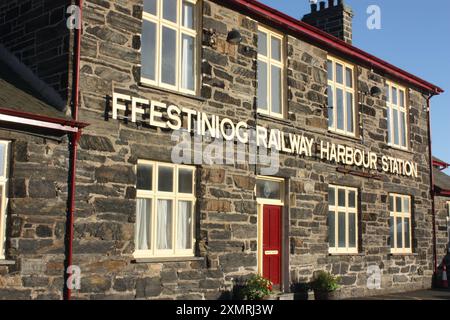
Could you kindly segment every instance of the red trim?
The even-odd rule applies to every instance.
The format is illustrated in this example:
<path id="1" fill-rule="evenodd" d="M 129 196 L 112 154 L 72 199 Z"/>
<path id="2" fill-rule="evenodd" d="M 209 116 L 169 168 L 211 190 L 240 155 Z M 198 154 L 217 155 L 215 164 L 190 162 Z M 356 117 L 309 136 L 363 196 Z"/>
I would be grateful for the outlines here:
<path id="1" fill-rule="evenodd" d="M 433 160 L 433 164 L 434 166 L 438 166 L 444 168 L 444 169 L 449 167 L 450 165 L 450 164 L 446 163 L 441 161 Z"/>
<path id="2" fill-rule="evenodd" d="M 12 116 L 39 121 L 71 127 L 78 128 L 80 129 L 88 126 L 89 124 L 76 121 L 56 118 L 40 115 L 9 109 L 0 108 L 0 114 Z M 54 129 L 54 128 L 55 127 L 48 127 Z"/>
<path id="3" fill-rule="evenodd" d="M 445 190 L 441 190 L 438 194 L 438 195 L 449 196 L 450 196 L 450 191 Z"/>
<path id="4" fill-rule="evenodd" d="M 259 18 L 270 20 L 271 23 L 281 28 L 286 29 L 307 37 L 314 41 L 316 41 L 328 48 L 335 50 L 342 54 L 363 62 L 387 74 L 411 84 L 431 93 L 438 94 L 443 93 L 444 90 L 391 64 L 370 54 L 347 43 L 325 32 L 285 14 L 266 5 L 254 0 L 231 0 L 225 1 L 212 0 L 222 5 L 227 5 L 241 9 L 245 9 Z"/>

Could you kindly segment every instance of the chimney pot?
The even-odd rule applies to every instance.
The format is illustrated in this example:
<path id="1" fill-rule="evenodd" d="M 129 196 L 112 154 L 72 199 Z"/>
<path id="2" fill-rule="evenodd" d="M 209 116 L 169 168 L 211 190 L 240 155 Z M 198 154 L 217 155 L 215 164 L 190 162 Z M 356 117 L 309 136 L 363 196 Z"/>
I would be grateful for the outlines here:
<path id="1" fill-rule="evenodd" d="M 343 5 L 344 1 L 342 0 L 338 0 L 338 5 L 340 5 L 338 6 Z"/>
<path id="2" fill-rule="evenodd" d="M 320 10 L 324 10 L 325 8 L 325 3 L 326 2 L 322 1 L 320 3 Z"/>
<path id="3" fill-rule="evenodd" d="M 330 8 L 334 6 L 334 0 L 328 0 L 328 7 Z"/>
<path id="4" fill-rule="evenodd" d="M 311 3 L 311 12 L 317 12 L 317 3 Z"/>

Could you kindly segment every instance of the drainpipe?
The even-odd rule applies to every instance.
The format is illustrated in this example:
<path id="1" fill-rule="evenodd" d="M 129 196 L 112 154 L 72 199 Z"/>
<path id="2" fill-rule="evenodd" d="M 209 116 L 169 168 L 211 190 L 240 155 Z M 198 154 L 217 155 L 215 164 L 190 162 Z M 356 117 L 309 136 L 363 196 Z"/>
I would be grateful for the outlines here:
<path id="1" fill-rule="evenodd" d="M 80 131 L 71 135 L 70 144 L 71 149 L 70 154 L 69 202 L 68 223 L 67 255 L 66 268 L 70 267 L 72 266 L 73 256 L 74 221 L 76 186 L 76 167 L 77 161 L 78 143 L 81 136 L 81 131 Z M 78 121 L 79 96 L 80 66 L 82 26 L 82 16 L 83 0 L 78 0 L 77 5 L 79 9 L 80 17 L 79 15 L 80 23 L 75 33 L 74 52 L 74 78 L 72 95 L 73 99 L 72 110 L 72 116 L 75 121 Z M 71 289 L 68 287 L 66 278 L 65 286 L 64 299 L 69 301 L 71 298 Z M 68 276 L 66 269 L 66 277 Z"/>
<path id="2" fill-rule="evenodd" d="M 434 271 L 434 275 L 438 274 L 437 273 L 437 251 L 436 228 L 435 205 L 435 192 L 434 181 L 432 153 L 431 120 L 431 114 L 430 99 L 436 94 L 430 94 L 427 98 L 427 124 L 428 136 L 430 169 L 430 184 L 432 212 L 433 236 L 433 253 Z"/>

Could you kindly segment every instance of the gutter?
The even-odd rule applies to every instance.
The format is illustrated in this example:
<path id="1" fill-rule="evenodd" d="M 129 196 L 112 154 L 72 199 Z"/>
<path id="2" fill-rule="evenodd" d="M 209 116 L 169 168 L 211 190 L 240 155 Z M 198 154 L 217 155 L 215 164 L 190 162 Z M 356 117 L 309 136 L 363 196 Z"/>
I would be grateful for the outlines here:
<path id="1" fill-rule="evenodd" d="M 441 88 L 407 72 L 389 63 L 353 46 L 321 30 L 261 3 L 254 0 L 230 0 L 226 1 L 212 0 L 220 5 L 244 10 L 262 19 L 268 20 L 269 23 L 283 29 L 285 29 L 300 35 L 305 36 L 311 40 L 319 43 L 326 47 L 344 55 L 365 63 L 372 67 L 377 69 L 389 75 L 411 84 L 431 94 L 435 95 L 445 92 Z"/>
<path id="2" fill-rule="evenodd" d="M 76 190 L 76 170 L 78 147 L 78 143 L 82 133 L 81 130 L 72 134 L 70 146 L 71 148 L 70 160 L 69 197 L 68 202 L 69 204 L 67 222 L 68 229 L 67 240 L 67 254 L 65 274 L 65 291 L 63 295 L 65 300 L 71 300 L 71 291 L 72 291 L 67 282 L 68 278 L 71 274 L 73 258 L 74 219 Z M 74 79 L 72 95 L 73 99 L 72 108 L 72 117 L 77 123 L 78 119 L 79 98 L 80 92 L 79 88 L 80 78 L 80 67 L 81 47 L 82 25 L 83 0 L 78 0 L 77 6 L 78 5 L 80 12 L 80 24 L 76 30 L 75 34 L 74 53 Z"/>

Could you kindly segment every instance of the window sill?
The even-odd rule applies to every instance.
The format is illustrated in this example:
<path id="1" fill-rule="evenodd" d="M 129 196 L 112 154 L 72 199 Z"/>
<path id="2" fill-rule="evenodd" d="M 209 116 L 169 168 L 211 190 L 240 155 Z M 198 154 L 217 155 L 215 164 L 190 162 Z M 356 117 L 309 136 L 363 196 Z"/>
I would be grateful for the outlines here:
<path id="1" fill-rule="evenodd" d="M 139 82 L 138 85 L 144 88 L 160 91 L 167 93 L 172 94 L 191 99 L 203 102 L 207 101 L 207 99 L 203 97 L 186 93 L 179 92 L 177 91 L 148 84 L 143 82 Z"/>
<path id="2" fill-rule="evenodd" d="M 16 263 L 15 261 L 11 260 L 0 260 L 0 266 L 5 265 L 15 265 Z"/>
<path id="3" fill-rule="evenodd" d="M 414 154 L 414 152 L 408 148 L 409 149 L 404 149 L 393 145 L 387 144 L 386 145 L 387 149 L 388 149 L 392 150 L 406 153 L 410 154 Z"/>
<path id="4" fill-rule="evenodd" d="M 357 137 L 356 135 L 352 136 L 353 135 L 348 135 L 341 133 L 328 129 L 327 132 L 327 136 L 331 137 L 336 138 L 344 139 L 352 142 L 356 142 L 361 144 L 363 141 L 361 137 Z"/>
<path id="5" fill-rule="evenodd" d="M 404 256 L 415 256 L 413 257 L 420 255 L 417 253 L 389 253 L 389 256 L 401 257 Z"/>
<path id="6" fill-rule="evenodd" d="M 328 253 L 328 256 L 365 256 L 365 254 L 363 253 Z"/>
<path id="7" fill-rule="evenodd" d="M 165 258 L 154 257 L 150 258 L 137 258 L 133 260 L 132 259 L 132 263 L 140 264 L 141 263 L 155 263 L 174 262 L 179 262 L 198 261 L 202 261 L 206 258 L 202 257 L 181 257 Z"/>
<path id="8" fill-rule="evenodd" d="M 257 114 L 256 115 L 258 120 L 262 120 L 273 121 L 283 124 L 287 125 L 291 125 L 291 121 L 288 120 L 283 117 L 269 116 L 271 115 L 264 114 L 257 112 Z"/>

